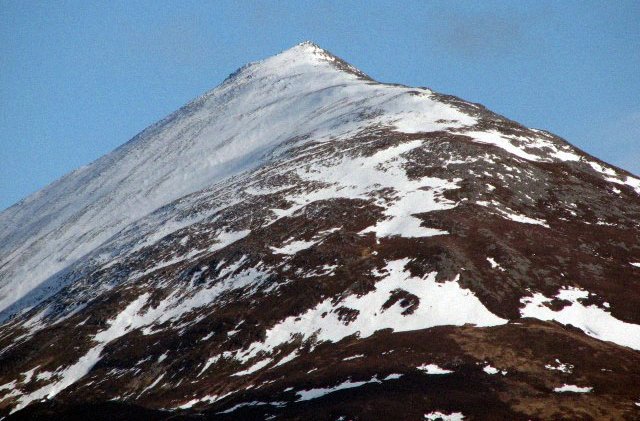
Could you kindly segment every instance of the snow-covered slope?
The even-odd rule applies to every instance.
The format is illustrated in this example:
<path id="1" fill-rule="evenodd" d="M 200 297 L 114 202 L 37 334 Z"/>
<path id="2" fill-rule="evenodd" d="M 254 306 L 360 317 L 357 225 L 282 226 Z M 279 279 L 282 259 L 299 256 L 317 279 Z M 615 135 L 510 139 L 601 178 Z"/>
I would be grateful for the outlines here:
<path id="1" fill-rule="evenodd" d="M 406 95 L 411 89 L 373 83 L 357 70 L 342 65 L 337 59 L 311 43 L 304 43 L 264 61 L 250 64 L 233 74 L 224 83 L 138 135 L 128 143 L 93 163 L 77 170 L 22 201 L 0 214 L 0 312 L 49 279 L 48 291 L 25 302 L 26 306 L 58 289 L 55 277 L 71 264 L 92 251 L 128 225 L 162 206 L 252 168 L 258 167 L 271 157 L 301 142 L 318 141 L 351 136 L 362 128 L 377 124 L 392 125 L 405 132 L 431 131 L 470 124 L 473 119 L 450 106 L 424 96 Z"/>
<path id="2" fill-rule="evenodd" d="M 198 413 L 213 419 L 317 418 L 418 419 L 442 416 L 477 419 L 574 419 L 585 414 L 633 420 L 640 370 L 640 179 L 585 154 L 551 133 L 525 127 L 475 104 L 429 90 L 380 83 L 312 43 L 303 43 L 276 56 L 240 68 L 219 86 L 148 129 L 112 153 L 76 171 L 0 214 L 0 415 L 64 417 L 85 410 L 161 419 Z M 577 390 L 583 391 L 579 406 L 571 398 Z"/>

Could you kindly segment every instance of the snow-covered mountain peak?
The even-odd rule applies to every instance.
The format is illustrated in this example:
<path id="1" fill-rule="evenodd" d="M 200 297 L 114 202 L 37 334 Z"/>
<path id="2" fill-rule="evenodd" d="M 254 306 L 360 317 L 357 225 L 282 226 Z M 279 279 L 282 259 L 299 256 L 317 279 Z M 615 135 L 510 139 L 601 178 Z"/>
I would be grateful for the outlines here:
<path id="1" fill-rule="evenodd" d="M 264 60 L 247 65 L 222 84 L 141 133 L 126 144 L 96 161 L 68 175 L 0 214 L 0 314 L 11 305 L 16 309 L 27 307 L 41 299 L 40 290 L 47 295 L 56 290 L 50 286 L 39 288 L 45 281 L 57 286 L 56 278 L 65 276 L 70 265 L 89 254 L 129 224 L 182 197 L 212 186 L 240 173 L 256 168 L 292 148 L 306 142 L 322 142 L 332 139 L 345 139 L 370 127 L 386 127 L 406 133 L 425 132 L 461 127 L 474 123 L 476 119 L 434 98 L 430 91 L 373 82 L 352 66 L 307 42 Z"/>
<path id="2" fill-rule="evenodd" d="M 287 64 L 308 64 L 317 65 L 326 62 L 330 63 L 340 59 L 328 51 L 311 41 L 304 41 L 271 57 L 265 59 L 256 63 L 262 63 L 273 68 L 273 71 L 281 71 L 290 72 L 296 67 L 287 66 L 277 67 L 278 65 Z"/>
<path id="3" fill-rule="evenodd" d="M 284 51 L 279 54 L 313 55 L 331 55 L 328 51 L 324 49 L 314 42 L 309 40 L 306 40 Z"/>
<path id="4" fill-rule="evenodd" d="M 0 418 L 20 410 L 19 419 L 33 419 L 42 411 L 66 420 L 61 411 L 87 406 L 123 414 L 145 408 L 156 412 L 140 419 L 164 419 L 201 414 L 209 419 L 298 419 L 335 417 L 358 418 L 361 408 L 368 407 L 366 418 L 421 419 L 443 418 L 442 408 L 472 419 L 575 419 L 593 407 L 622 420 L 640 396 L 636 380 L 640 374 L 640 271 L 640 179 L 586 155 L 551 133 L 525 127 L 475 104 L 427 89 L 379 83 L 312 43 L 303 43 L 272 57 L 244 66 L 215 88 L 144 131 L 119 148 L 0 213 Z M 557 405 L 563 395 L 581 392 L 583 406 Z M 568 412 L 540 414 L 541 408 L 563 407 Z"/>
<path id="5" fill-rule="evenodd" d="M 492 113 L 479 106 L 424 89 L 375 82 L 359 70 L 311 42 L 304 42 L 269 58 L 243 66 L 220 85 L 144 131 L 113 152 L 69 174 L 0 214 L 0 317 L 30 306 L 57 290 L 60 278 L 71 279 L 71 266 L 79 260 L 94 253 L 130 224 L 183 197 L 218 185 L 233 177 L 272 162 L 292 149 L 307 144 L 349 139 L 372 130 L 386 130 L 397 134 L 446 133 L 459 135 L 458 139 L 497 147 L 520 159 L 539 162 L 580 161 L 581 157 L 569 145 L 544 132 L 529 130 Z M 623 176 L 594 162 L 590 164 L 612 182 L 640 189 L 640 181 Z M 462 160 L 476 159 L 463 155 Z"/>
<path id="6" fill-rule="evenodd" d="M 347 64 L 352 70 L 358 73 L 362 73 L 361 71 L 315 43 L 311 41 L 304 41 L 266 60 L 267 61 L 274 61 L 281 60 L 289 62 L 294 61 L 318 64 L 323 62 L 328 63 L 335 63 L 339 62 Z M 345 70 L 338 67 L 335 68 L 339 70 Z"/>
<path id="7" fill-rule="evenodd" d="M 306 48 L 312 50 L 320 50 L 327 51 L 323 49 L 319 46 L 319 45 L 314 42 L 310 40 L 306 40 L 297 44 L 293 47 L 290 49 L 299 48 Z"/>
<path id="8" fill-rule="evenodd" d="M 354 76 L 361 79 L 372 80 L 365 73 L 314 43 L 310 41 L 305 41 L 266 59 L 249 63 L 232 73 L 224 83 L 241 83 L 250 79 L 267 77 L 271 79 L 277 78 L 281 79 L 310 77 L 314 78 L 327 73 L 333 73 L 336 78 L 343 77 L 350 81 Z"/>

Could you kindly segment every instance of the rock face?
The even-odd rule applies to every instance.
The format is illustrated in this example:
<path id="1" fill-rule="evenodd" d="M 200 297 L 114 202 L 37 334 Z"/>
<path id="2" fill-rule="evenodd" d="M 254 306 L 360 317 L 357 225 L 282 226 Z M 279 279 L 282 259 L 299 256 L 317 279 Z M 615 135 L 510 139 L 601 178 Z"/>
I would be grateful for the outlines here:
<path id="1" fill-rule="evenodd" d="M 242 67 L 220 85 L 99 160 L 72 173 L 0 214 L 0 415 L 13 419 L 452 419 L 603 419 L 640 420 L 640 179 L 588 155 L 547 131 L 526 128 L 478 105 L 425 89 L 379 83 L 312 43 L 304 43 L 271 58 Z"/>

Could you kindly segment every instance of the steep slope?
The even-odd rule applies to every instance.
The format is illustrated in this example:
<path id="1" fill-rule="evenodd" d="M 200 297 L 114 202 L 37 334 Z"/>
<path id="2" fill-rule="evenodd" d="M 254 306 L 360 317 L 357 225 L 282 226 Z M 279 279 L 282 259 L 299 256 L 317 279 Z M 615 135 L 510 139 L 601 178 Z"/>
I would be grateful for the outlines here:
<path id="1" fill-rule="evenodd" d="M 219 86 L 103 158 L 71 174 L 0 214 L 0 309 L 5 320 L 0 329 L 0 413 L 31 417 L 98 411 L 153 417 L 263 418 L 334 419 L 341 416 L 375 419 L 383 413 L 409 419 L 459 413 L 467 419 L 638 418 L 640 386 L 640 180 L 581 152 L 551 133 L 523 127 L 478 105 L 420 88 L 381 84 L 312 43 L 303 43 L 272 58 L 243 67 Z"/>
<path id="2" fill-rule="evenodd" d="M 55 291 L 68 266 L 92 251 L 128 225 L 166 204 L 266 162 L 296 144 L 350 136 L 367 126 L 393 124 L 410 132 L 462 126 L 472 120 L 453 108 L 427 98 L 415 98 L 404 95 L 409 89 L 370 83 L 366 76 L 313 45 L 308 42 L 262 62 L 254 63 L 239 70 L 221 85 L 145 131 L 112 153 L 74 172 L 2 213 L 0 219 L 0 311 L 4 310 L 45 282 L 50 291 Z M 18 309 L 30 305 L 51 292 L 44 292 L 20 305 Z M 462 121 L 445 124 L 436 121 L 457 119 Z"/>

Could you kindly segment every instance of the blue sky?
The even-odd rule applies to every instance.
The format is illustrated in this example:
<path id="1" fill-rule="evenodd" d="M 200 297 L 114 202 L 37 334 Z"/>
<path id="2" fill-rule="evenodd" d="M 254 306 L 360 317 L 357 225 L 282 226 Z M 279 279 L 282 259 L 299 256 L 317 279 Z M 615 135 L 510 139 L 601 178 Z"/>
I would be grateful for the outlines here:
<path id="1" fill-rule="evenodd" d="M 130 139 L 138 132 L 217 84 L 241 65 L 276 53 L 304 40 L 312 40 L 380 81 L 427 87 L 477 102 L 528 126 L 547 129 L 600 158 L 640 175 L 640 2 L 636 1 L 442 1 L 389 2 L 379 1 L 273 1 L 195 1 L 68 1 L 0 1 L 0 210 L 78 167 L 90 162 Z"/>

